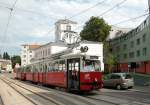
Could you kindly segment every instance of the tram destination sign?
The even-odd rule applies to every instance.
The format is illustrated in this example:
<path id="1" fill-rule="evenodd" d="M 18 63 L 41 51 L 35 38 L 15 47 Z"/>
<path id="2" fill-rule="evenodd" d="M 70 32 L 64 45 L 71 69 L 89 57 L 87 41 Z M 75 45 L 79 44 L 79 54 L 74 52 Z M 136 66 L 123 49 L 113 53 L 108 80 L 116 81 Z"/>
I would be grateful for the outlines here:
<path id="1" fill-rule="evenodd" d="M 96 56 L 90 56 L 90 59 L 98 59 L 100 57 Z"/>

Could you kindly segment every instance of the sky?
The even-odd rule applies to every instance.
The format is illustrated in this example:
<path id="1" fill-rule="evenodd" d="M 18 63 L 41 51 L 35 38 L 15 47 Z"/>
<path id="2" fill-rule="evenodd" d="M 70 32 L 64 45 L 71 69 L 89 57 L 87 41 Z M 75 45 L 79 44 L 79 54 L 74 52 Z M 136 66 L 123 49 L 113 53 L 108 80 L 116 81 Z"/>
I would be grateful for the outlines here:
<path id="1" fill-rule="evenodd" d="M 71 20 L 75 21 L 78 23 L 77 30 L 74 31 L 80 32 L 85 23 L 85 22 L 89 20 L 91 16 L 98 16 L 102 18 L 110 25 L 114 25 L 124 20 L 130 19 L 144 14 L 148 13 L 148 0 L 125 0 L 122 5 L 117 5 L 116 8 L 112 9 L 108 12 L 103 15 L 102 14 L 123 0 L 0 0 L 0 53 L 2 53 L 6 51 L 11 55 L 21 54 L 20 53 L 21 48 L 20 50 L 22 44 L 44 44 L 55 40 L 54 32 L 55 30 L 54 25 L 57 20 L 60 19 L 70 18 L 70 17 L 74 16 Z M 147 16 L 145 16 L 138 19 L 134 19 L 134 20 L 119 24 L 115 26 L 126 28 L 134 28 L 138 26 L 146 17 Z M 10 8 L 12 8 L 15 2 L 16 1 L 17 1 L 12 11 L 12 13 Z M 94 8 L 89 9 L 85 12 L 80 13 L 90 7 Z M 93 5 L 98 4 L 96 3 L 100 3 L 97 5 L 93 7 Z M 11 12 L 11 17 L 10 15 Z"/>

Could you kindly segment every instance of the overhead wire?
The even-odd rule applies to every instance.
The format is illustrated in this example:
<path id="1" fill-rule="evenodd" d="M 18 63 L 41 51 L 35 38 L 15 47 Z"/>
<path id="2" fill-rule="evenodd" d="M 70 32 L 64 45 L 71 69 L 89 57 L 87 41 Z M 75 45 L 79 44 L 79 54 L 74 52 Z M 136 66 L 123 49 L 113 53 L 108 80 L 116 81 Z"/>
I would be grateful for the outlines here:
<path id="1" fill-rule="evenodd" d="M 98 17 L 102 16 L 111 11 L 117 7 L 118 7 L 127 1 L 128 0 L 124 0 L 120 2 L 115 5 L 102 13 L 98 16 Z M 85 25 L 81 25 L 76 28 L 74 29 L 76 30 L 84 26 Z"/>
<path id="2" fill-rule="evenodd" d="M 12 7 L 8 8 L 10 11 L 8 18 L 8 19 L 5 30 L 4 31 L 3 35 L 4 39 L 3 37 L 2 42 L 5 42 L 7 38 L 7 32 L 9 27 L 10 21 L 12 17 L 12 13 L 18 0 L 15 0 L 14 5 L 13 3 Z M 6 48 L 6 43 L 4 43 L 3 47 L 3 51 L 5 51 L 7 47 Z"/>
<path id="3" fill-rule="evenodd" d="M 14 5 L 13 3 L 12 7 L 9 8 L 10 12 L 8 18 L 8 19 L 5 30 L 4 31 L 4 41 L 5 41 L 7 37 L 7 33 L 10 22 L 12 15 L 12 13 L 18 0 L 15 0 Z"/>
<path id="4" fill-rule="evenodd" d="M 69 19 L 73 18 L 82 14 L 90 10 L 91 9 L 92 9 L 98 6 L 99 5 L 100 5 L 107 1 L 108 0 L 104 0 L 102 1 L 101 1 L 90 7 L 83 10 L 72 16 L 67 19 Z"/>
<path id="5" fill-rule="evenodd" d="M 101 1 L 97 3 L 92 6 L 81 11 L 76 14 L 69 17 L 68 19 L 71 19 L 84 13 L 102 4 L 108 0 L 104 0 L 102 1 Z M 50 31 L 47 32 L 50 33 L 54 31 L 52 28 Z"/>
<path id="6" fill-rule="evenodd" d="M 28 10 L 21 8 L 15 7 L 15 10 L 18 11 L 24 12 L 31 13 L 42 16 L 51 18 L 51 19 L 56 20 L 59 19 L 55 17 L 59 17 L 57 16 L 50 15 L 48 14 L 49 15 L 44 14 L 41 13 L 36 11 Z M 9 9 L 9 10 L 13 8 L 11 7 L 5 6 L 3 5 L 7 5 L 7 4 L 0 2 L 0 7 Z M 15 3 L 14 2 L 14 4 L 15 4 Z"/>
<path id="7" fill-rule="evenodd" d="M 120 2 L 115 5 L 109 9 L 100 14 L 98 17 L 102 16 L 111 11 L 117 7 L 118 7 L 127 1 L 128 0 L 124 0 Z"/>
<path id="8" fill-rule="evenodd" d="M 131 21 L 136 20 L 138 19 L 146 16 L 150 14 L 148 13 L 144 14 L 143 14 L 132 18 L 121 21 L 117 23 L 113 24 L 113 26 L 124 23 Z"/>

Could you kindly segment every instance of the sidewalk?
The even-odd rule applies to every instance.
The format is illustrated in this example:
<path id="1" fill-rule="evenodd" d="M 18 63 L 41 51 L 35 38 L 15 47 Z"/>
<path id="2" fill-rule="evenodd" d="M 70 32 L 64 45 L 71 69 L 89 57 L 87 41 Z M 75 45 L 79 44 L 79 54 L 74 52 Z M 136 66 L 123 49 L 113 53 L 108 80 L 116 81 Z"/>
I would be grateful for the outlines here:
<path id="1" fill-rule="evenodd" d="M 136 92 L 137 91 L 150 94 L 150 86 L 136 86 L 133 88 Z"/>
<path id="2" fill-rule="evenodd" d="M 0 94 L 2 99 L 4 103 L 4 105 L 34 105 L 28 101 L 28 100 L 23 97 L 18 93 L 6 84 L 2 81 L 0 79 Z"/>
<path id="3" fill-rule="evenodd" d="M 142 74 L 134 73 L 136 74 L 133 74 L 134 79 L 136 87 L 137 86 L 144 86 L 145 83 L 150 82 L 150 75 Z"/>

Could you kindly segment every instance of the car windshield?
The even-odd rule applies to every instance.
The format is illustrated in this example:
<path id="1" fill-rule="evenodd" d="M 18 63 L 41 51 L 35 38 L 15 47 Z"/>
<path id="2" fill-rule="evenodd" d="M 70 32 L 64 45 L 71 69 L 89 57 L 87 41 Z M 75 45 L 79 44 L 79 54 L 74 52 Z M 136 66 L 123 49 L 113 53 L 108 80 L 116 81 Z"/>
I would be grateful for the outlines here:
<path id="1" fill-rule="evenodd" d="M 83 65 L 83 71 L 100 71 L 100 61 L 96 60 L 84 60 L 83 63 L 82 67 Z"/>
<path id="2" fill-rule="evenodd" d="M 132 75 L 128 74 L 124 74 L 123 76 L 125 79 L 129 79 L 133 78 Z"/>

